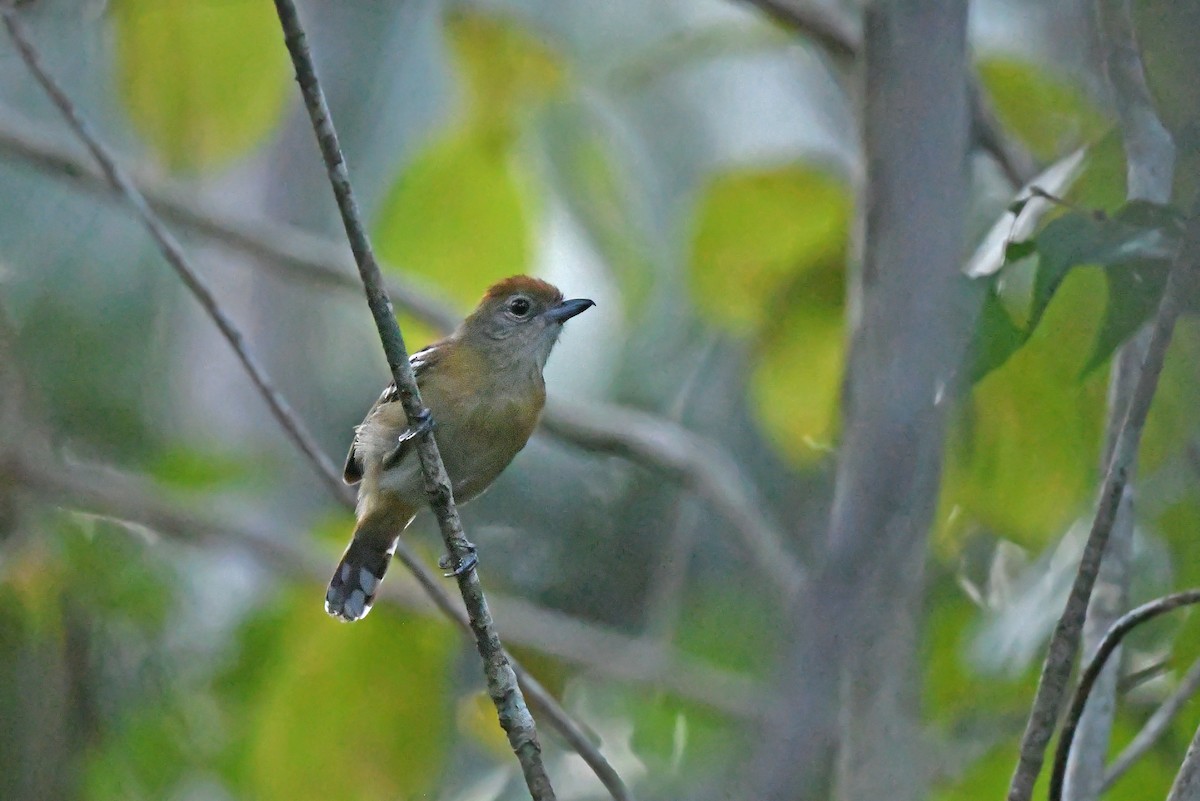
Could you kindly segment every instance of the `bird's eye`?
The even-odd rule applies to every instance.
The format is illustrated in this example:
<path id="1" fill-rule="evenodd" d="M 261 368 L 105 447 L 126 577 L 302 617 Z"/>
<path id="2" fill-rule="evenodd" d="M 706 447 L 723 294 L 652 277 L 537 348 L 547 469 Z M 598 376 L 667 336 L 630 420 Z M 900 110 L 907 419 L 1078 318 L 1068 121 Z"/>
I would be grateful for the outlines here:
<path id="1" fill-rule="evenodd" d="M 529 299 L 521 296 L 519 296 L 510 300 L 508 304 L 508 308 L 511 313 L 518 317 L 523 317 L 527 315 L 531 308 L 531 303 Z"/>

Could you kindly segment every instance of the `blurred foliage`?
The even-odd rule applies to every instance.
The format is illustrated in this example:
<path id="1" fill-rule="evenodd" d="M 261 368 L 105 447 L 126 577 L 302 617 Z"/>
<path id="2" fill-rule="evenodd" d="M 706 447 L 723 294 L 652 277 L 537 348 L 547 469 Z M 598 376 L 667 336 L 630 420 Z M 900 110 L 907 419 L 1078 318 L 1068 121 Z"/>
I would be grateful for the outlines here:
<path id="1" fill-rule="evenodd" d="M 310 8 L 323 77 L 376 155 L 394 147 L 403 164 L 358 167 L 380 257 L 465 309 L 498 277 L 541 269 L 618 305 L 562 369 L 558 392 L 595 367 L 587 347 L 611 360 L 599 392 L 668 417 L 728 451 L 798 552 L 820 554 L 838 437 L 858 165 L 778 138 L 779 117 L 723 119 L 721 80 L 766 64 L 787 69 L 788 81 L 754 87 L 765 104 L 792 100 L 800 72 L 825 94 L 844 91 L 795 55 L 792 37 L 774 25 L 668 20 L 670 10 L 615 4 L 578 19 L 557 6 L 535 21 L 504 2 L 481 8 L 372 4 Z M 484 779 L 515 769 L 471 650 L 448 622 L 383 603 L 363 624 L 336 626 L 321 612 L 321 586 L 212 543 L 182 549 L 139 527 L 66 511 L 72 502 L 0 489 L 0 797 L 84 799 L 304 799 L 521 798 L 519 779 L 483 794 Z M 980 74 L 1004 129 L 1045 163 L 1086 146 L 1087 169 L 1028 240 L 1010 242 L 1003 268 L 975 284 L 982 300 L 968 393 L 950 427 L 924 614 L 921 683 L 940 800 L 1002 795 L 1073 543 L 1067 532 L 1089 516 L 1099 475 L 1109 357 L 1154 309 L 1200 148 L 1195 115 L 1195 11 L 1185 3 L 1136 3 L 1151 84 L 1181 152 L 1176 208 L 1126 203 L 1122 141 L 1070 65 L 981 49 Z M 67 456 L 145 475 L 161 500 L 314 546 L 332 559 L 350 527 L 348 512 L 322 496 L 251 395 L 232 394 L 207 322 L 175 321 L 189 300 L 120 215 L 103 215 L 4 162 L 0 176 L 18 201 L 0 214 L 0 241 L 22 243 L 0 266 L 0 302 L 16 322 L 16 358 L 29 385 L 30 429 L 44 429 Z M 635 637 L 667 618 L 660 635 L 687 660 L 769 684 L 786 621 L 722 518 L 693 496 L 696 515 L 681 515 L 683 487 L 620 460 L 536 440 L 486 498 L 466 510 L 494 587 Z M 269 5 L 245 0 L 114 0 L 103 23 L 112 33 L 111 63 L 67 42 L 62 50 L 105 79 L 83 106 L 136 131 L 154 160 L 204 189 L 234 163 L 252 165 L 236 182 L 248 198 L 287 194 L 298 219 L 334 219 L 319 169 L 308 137 L 284 135 L 284 110 L 295 102 L 286 53 Z M 602 679 L 596 666 L 518 646 L 515 654 L 577 716 L 642 798 L 687 798 L 740 769 L 755 732 L 746 723 L 647 683 Z M 239 277 L 197 246 L 203 269 L 330 452 L 344 448 L 349 420 L 377 379 L 371 344 L 327 295 Z M 1134 598 L 1200 582 L 1200 491 L 1196 491 L 1200 323 L 1189 317 L 1180 323 L 1143 441 Z M 1179 614 L 1138 635 L 1126 650 L 1127 668 L 1165 660 L 1169 673 L 1120 700 L 1114 750 L 1124 744 L 1200 651 L 1200 617 Z M 378 54 L 401 52 L 407 69 L 455 76 L 435 122 L 406 120 L 396 143 L 384 111 L 411 101 Z M 1185 713 L 1162 744 L 1113 790 L 1114 799 L 1163 795 L 1196 722 Z M 541 729 L 553 777 L 588 776 L 554 733 Z M 662 562 L 678 559 L 681 580 L 673 598 L 659 598 Z M 542 242 L 560 216 L 578 229 L 580 243 Z M 1008 194 L 979 177 L 977 204 Z M 435 539 L 414 529 L 413 545 L 432 560 Z M 682 556 L 672 526 L 694 521 Z M 795 119 L 827 125 L 814 101 Z M 604 797 L 589 777 L 571 798 Z M 434 334 L 402 321 L 412 346 Z"/>
<path id="2" fill-rule="evenodd" d="M 728 172 L 712 178 L 698 202 L 692 245 L 690 280 L 697 309 L 711 322 L 730 332 L 757 339 L 759 347 L 749 387 L 755 408 L 769 440 L 801 466 L 825 458 L 834 432 L 844 352 L 844 269 L 849 233 L 851 202 L 847 186 L 828 172 L 802 165 L 788 165 L 774 169 Z"/>
<path id="3" fill-rule="evenodd" d="M 316 587 L 304 587 L 285 594 L 277 606 L 249 620 L 242 630 L 240 656 L 221 682 L 227 687 L 225 709 L 234 733 L 226 753 L 236 785 L 255 798 L 417 799 L 429 793 L 439 776 L 453 716 L 447 702 L 450 657 L 460 642 L 451 624 L 385 608 L 374 611 L 369 627 L 328 626 L 323 610 L 311 600 Z"/>
<path id="4" fill-rule="evenodd" d="M 981 80 L 1003 125 L 1040 160 L 1049 161 L 1080 145 L 1094 140 L 1104 129 L 1106 122 L 1086 99 L 1080 87 L 1067 82 L 1036 65 L 1006 57 L 994 56 L 980 59 L 978 65 Z"/>
<path id="5" fill-rule="evenodd" d="M 157 154 L 170 168 L 191 171 L 222 165 L 266 140 L 278 123 L 291 88 L 290 69 L 276 17 L 268 5 L 252 0 L 117 0 L 112 5 L 119 66 L 119 88 L 131 121 Z"/>

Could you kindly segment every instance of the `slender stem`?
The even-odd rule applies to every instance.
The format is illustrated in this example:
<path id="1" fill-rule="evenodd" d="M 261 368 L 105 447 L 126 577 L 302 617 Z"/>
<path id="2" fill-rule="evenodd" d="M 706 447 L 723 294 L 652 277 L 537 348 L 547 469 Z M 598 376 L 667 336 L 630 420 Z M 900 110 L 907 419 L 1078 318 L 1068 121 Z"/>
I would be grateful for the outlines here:
<path id="1" fill-rule="evenodd" d="M 1183 302 L 1194 279 L 1194 264 L 1200 245 L 1200 219 L 1192 218 L 1169 274 L 1166 287 L 1153 324 L 1141 373 L 1116 438 L 1111 461 L 1102 485 L 1096 514 L 1067 603 L 1053 633 L 1028 721 L 1021 741 L 1018 761 L 1007 796 L 1008 801 L 1029 801 L 1044 760 L 1046 748 L 1053 733 L 1078 647 L 1086 612 L 1104 552 L 1139 446 L 1142 432 L 1157 386 L 1167 349 Z"/>
<path id="2" fill-rule="evenodd" d="M 1200 659 L 1197 659 L 1187 671 L 1173 692 L 1151 715 L 1140 730 L 1123 750 L 1112 762 L 1104 773 L 1100 792 L 1106 792 L 1166 733 L 1177 715 L 1200 689 Z"/>
<path id="3" fill-rule="evenodd" d="M 1064 780 L 1071 745 L 1090 693 L 1106 662 L 1125 636 L 1138 626 L 1165 613 L 1186 605 L 1200 603 L 1200 589 L 1192 589 L 1160 598 L 1141 606 L 1121 617 L 1107 632 L 1097 648 L 1096 653 L 1082 674 L 1066 718 L 1056 752 L 1050 784 L 1049 801 L 1061 801 Z"/>
<path id="4" fill-rule="evenodd" d="M 1146 82 L 1140 53 L 1135 42 L 1129 0 L 1095 0 L 1095 10 L 1100 29 L 1104 66 L 1118 111 L 1127 167 L 1128 199 L 1167 203 L 1171 199 L 1175 154 L 1172 138 L 1159 120 Z M 1133 491 L 1137 458 L 1129 465 L 1129 482 L 1123 493 L 1082 632 L 1085 659 L 1093 653 L 1100 640 L 1128 604 L 1127 599 L 1134 528 Z M 1103 672 L 1092 692 L 1092 702 L 1080 723 L 1074 751 L 1069 755 L 1064 785 L 1069 801 L 1095 801 L 1099 798 L 1116 704 L 1118 658 Z M 1106 465 L 1128 402 L 1136 386 L 1149 335 L 1148 325 L 1119 349 L 1113 361 L 1110 383 L 1106 452 L 1102 463 Z"/>
<path id="5" fill-rule="evenodd" d="M 284 36 L 350 244 L 400 400 L 411 426 L 427 416 L 402 336 L 355 199 L 345 161 L 327 103 L 321 89 L 301 21 L 292 0 L 274 0 Z M 476 568 L 456 571 L 460 589 L 483 664 L 489 691 L 534 801 L 553 801 L 555 794 L 543 763 L 535 723 L 528 709 L 513 669 L 496 632 Z M 451 482 L 446 472 L 434 435 L 430 431 L 420 438 L 417 447 L 431 506 L 438 520 L 444 542 L 454 565 L 467 565 L 473 556 L 473 546 L 468 542 L 454 504 Z"/>

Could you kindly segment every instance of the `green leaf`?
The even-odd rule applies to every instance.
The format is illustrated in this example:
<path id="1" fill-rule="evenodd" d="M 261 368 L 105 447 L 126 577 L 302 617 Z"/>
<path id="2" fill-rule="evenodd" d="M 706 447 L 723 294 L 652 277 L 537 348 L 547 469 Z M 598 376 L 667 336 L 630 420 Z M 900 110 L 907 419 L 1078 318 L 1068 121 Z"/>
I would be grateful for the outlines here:
<path id="1" fill-rule="evenodd" d="M 249 457 L 172 444 L 156 456 L 147 467 L 147 472 L 159 482 L 167 487 L 189 491 L 210 491 L 244 485 L 257 475 L 262 475 L 263 471 L 255 469 Z"/>
<path id="2" fill-rule="evenodd" d="M 468 127 L 491 130 L 511 130 L 516 117 L 521 111 L 546 101 L 559 93 L 565 84 L 566 70 L 562 57 L 546 46 L 544 39 L 534 35 L 514 20 L 459 9 L 447 15 L 446 33 L 468 91 L 467 105 Z"/>
<path id="3" fill-rule="evenodd" d="M 1112 218 L 1075 212 L 1056 219 L 1049 223 L 1037 237 L 1037 248 L 1040 258 L 1035 284 L 1031 326 L 1036 325 L 1059 284 L 1071 268 L 1083 265 L 1111 266 L 1137 260 L 1153 260 L 1171 256 L 1176 246 L 1171 232 L 1155 224 L 1148 226 L 1129 220 L 1141 221 L 1149 216 L 1147 204 L 1137 204 L 1122 209 Z"/>
<path id="4" fill-rule="evenodd" d="M 839 403 L 846 349 L 844 313 L 844 270 L 841 255 L 801 275 L 791 288 L 775 292 L 777 302 L 782 300 L 781 310 L 764 333 L 750 379 L 750 393 L 756 418 L 773 444 L 797 466 L 807 466 L 827 458 L 832 449 L 839 420 Z"/>
<path id="5" fill-rule="evenodd" d="M 1016 262 L 1033 255 L 1037 249 L 1037 241 L 1032 239 L 1028 240 L 1010 242 L 1005 245 L 1004 258 L 1006 264 Z"/>
<path id="6" fill-rule="evenodd" d="M 1189 315 L 1177 320 L 1175 333 L 1168 351 L 1143 436 L 1139 456 L 1140 469 L 1147 473 L 1158 469 L 1170 459 L 1179 455 L 1193 441 L 1200 418 L 1200 406 L 1195 401 L 1200 395 L 1200 372 L 1195 368 L 1200 362 L 1200 320 Z"/>
<path id="7" fill-rule="evenodd" d="M 288 59 L 271 6 L 254 0 L 118 0 L 113 4 L 119 72 L 118 89 L 136 129 L 171 168 L 193 170 L 225 163 L 263 142 L 280 119 L 290 88 Z"/>
<path id="8" fill-rule="evenodd" d="M 972 365 L 968 374 L 968 382 L 973 385 L 990 372 L 1004 364 L 1028 339 L 1028 332 L 1014 323 L 993 280 L 989 280 L 979 318 L 976 324 L 971 351 Z"/>
<path id="9" fill-rule="evenodd" d="M 303 799 L 336 798 L 351 801 L 385 799 L 418 799 L 433 791 L 445 758 L 453 717 L 448 695 L 452 656 L 461 640 L 448 624 L 380 605 L 365 621 L 352 625 L 338 624 L 322 612 L 320 587 L 306 586 L 287 595 L 284 605 L 252 620 L 245 631 L 241 661 L 222 682 L 240 737 L 231 744 L 234 779 L 247 797 Z"/>
<path id="10" fill-rule="evenodd" d="M 977 383 L 965 403 L 948 439 L 939 526 L 941 536 L 951 543 L 979 527 L 1024 545 L 1040 545 L 1062 532 L 1092 497 L 1105 395 L 1103 375 L 1094 374 L 1082 383 L 1077 379 L 1098 329 L 1106 293 L 1099 271 L 1072 271 L 1047 308 L 1040 325 L 1008 360 Z"/>
<path id="11" fill-rule="evenodd" d="M 766 170 L 738 170 L 719 175 L 710 182 L 699 201 L 692 245 L 690 280 L 693 296 L 699 308 L 716 324 L 741 334 L 761 330 L 780 295 L 802 272 L 833 260 L 842 261 L 848 236 L 850 197 L 844 182 L 819 169 L 799 164 Z"/>
<path id="12" fill-rule="evenodd" d="M 1077 87 L 1039 66 L 1005 57 L 988 57 L 979 61 L 978 65 L 981 78 L 1001 122 L 1043 162 L 1051 161 L 1079 145 L 1097 138 L 1104 128 L 1104 120 Z"/>
<path id="13" fill-rule="evenodd" d="M 1107 268 L 1105 274 L 1108 286 L 1108 299 L 1104 319 L 1090 358 L 1083 368 L 1084 376 L 1108 360 L 1115 350 L 1153 317 L 1164 290 L 1169 264 L 1160 260 L 1113 265 Z"/>
<path id="14" fill-rule="evenodd" d="M 485 131 L 465 130 L 433 142 L 403 173 L 387 197 L 375 225 L 375 240 L 381 257 L 408 272 L 428 277 L 467 307 L 473 307 L 485 287 L 502 278 L 527 271 L 532 257 L 532 179 L 521 169 L 513 155 L 510 138 Z"/>

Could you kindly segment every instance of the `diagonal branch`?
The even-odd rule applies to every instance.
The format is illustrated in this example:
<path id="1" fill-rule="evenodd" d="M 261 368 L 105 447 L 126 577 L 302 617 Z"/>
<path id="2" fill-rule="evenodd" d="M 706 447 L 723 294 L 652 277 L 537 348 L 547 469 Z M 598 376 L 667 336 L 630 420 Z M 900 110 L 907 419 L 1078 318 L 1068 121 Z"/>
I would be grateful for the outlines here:
<path id="1" fill-rule="evenodd" d="M 1127 165 L 1128 199 L 1169 203 L 1172 191 L 1175 151 L 1171 137 L 1159 120 L 1146 83 L 1141 58 L 1134 37 L 1129 0 L 1096 0 L 1095 9 L 1100 29 L 1105 68 L 1118 111 Z M 1122 495 L 1083 631 L 1084 656 L 1090 655 L 1127 605 L 1134 531 L 1133 488 L 1137 461 L 1130 464 L 1129 483 Z M 1100 795 L 1117 697 L 1117 658 L 1097 679 L 1089 707 L 1080 722 L 1074 750 L 1070 753 L 1065 780 L 1066 796 L 1071 801 L 1096 801 Z M 1106 432 L 1107 448 L 1111 448 L 1137 382 L 1149 335 L 1148 326 L 1120 348 L 1112 363 Z M 1110 457 L 1107 451 L 1103 457 L 1105 464 Z"/>
<path id="2" fill-rule="evenodd" d="M 315 444 L 300 419 L 294 413 L 246 347 L 241 333 L 224 313 L 198 274 L 191 268 L 178 243 L 151 209 L 146 200 L 106 148 L 92 132 L 90 126 L 54 79 L 46 72 L 20 20 L 12 8 L 0 0 L 0 15 L 25 64 L 63 115 L 68 124 L 100 164 L 106 181 L 128 203 L 159 246 L 160 250 L 188 288 L 210 315 L 237 355 L 284 430 L 322 477 L 332 493 L 345 503 L 353 504 L 352 498 L 338 477 L 337 471 Z M 580 734 L 580 730 L 549 694 L 538 700 L 550 713 L 550 720 L 576 749 L 618 801 L 631 798 L 623 783 L 597 749 Z M 433 579 L 425 585 L 440 607 L 449 600 Z M 397 551 L 410 570 L 418 563 L 402 542 Z M 531 696 L 542 688 L 514 662 L 513 669 L 524 679 L 528 679 Z"/>
<path id="3" fill-rule="evenodd" d="M 1121 617 L 1106 633 L 1097 648 L 1094 656 L 1083 672 L 1064 723 L 1057 750 L 1050 782 L 1049 801 L 1061 801 L 1068 756 L 1077 727 L 1092 689 L 1110 657 L 1125 636 L 1138 626 L 1163 614 L 1186 605 L 1200 603 L 1200 589 L 1193 589 L 1166 596 L 1147 603 Z"/>
<path id="4" fill-rule="evenodd" d="M 1104 552 L 1139 446 L 1142 432 L 1155 392 L 1175 323 L 1185 299 L 1194 288 L 1197 258 L 1200 254 L 1200 218 L 1193 217 L 1189 222 L 1179 251 L 1170 269 L 1165 290 L 1152 327 L 1141 372 L 1113 446 L 1111 459 L 1100 493 L 1097 511 L 1066 606 L 1053 632 L 1032 708 L 1020 745 L 1018 762 L 1007 794 L 1008 801 L 1029 801 L 1044 760 L 1045 750 L 1053 733 L 1079 644 L 1083 623 Z"/>
<path id="5" fill-rule="evenodd" d="M 736 460 L 724 448 L 667 419 L 609 404 L 557 399 L 549 404 L 542 418 L 542 430 L 561 440 L 589 450 L 614 454 L 676 479 L 707 500 L 737 534 L 759 569 L 773 580 L 785 596 L 791 596 L 807 574 L 785 545 L 785 537 L 768 517 Z M 262 265 L 289 279 L 348 292 L 361 292 L 361 283 L 352 274 L 344 245 L 285 224 L 249 223 L 201 201 L 195 195 L 161 183 L 143 181 L 137 184 L 150 206 L 165 217 L 192 231 L 257 257 Z M 43 170 L 50 176 L 110 197 L 104 176 L 68 149 L 51 143 L 53 137 L 31 125 L 0 122 L 0 150 Z M 399 307 L 446 333 L 457 323 L 457 315 L 444 304 L 406 283 L 391 281 L 387 289 Z"/>
<path id="6" fill-rule="evenodd" d="M 484 666 L 489 692 L 510 744 L 521 766 L 527 787 L 534 801 L 552 801 L 556 797 L 543 763 L 535 723 L 528 710 L 515 673 L 496 632 L 478 574 L 473 565 L 473 547 L 467 540 L 454 503 L 452 487 L 431 429 L 416 442 L 429 499 L 450 556 Z M 428 417 L 388 294 L 358 209 L 332 118 L 320 85 L 299 16 L 292 0 L 274 1 L 307 110 L 316 135 L 342 219 L 400 400 L 411 427 Z"/>
<path id="7" fill-rule="evenodd" d="M 1200 660 L 1196 660 L 1187 671 L 1175 689 L 1151 715 L 1142 727 L 1125 748 L 1112 762 L 1104 773 L 1101 785 L 1101 792 L 1106 792 L 1143 756 L 1147 753 L 1169 728 L 1178 714 L 1200 689 Z"/>

